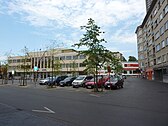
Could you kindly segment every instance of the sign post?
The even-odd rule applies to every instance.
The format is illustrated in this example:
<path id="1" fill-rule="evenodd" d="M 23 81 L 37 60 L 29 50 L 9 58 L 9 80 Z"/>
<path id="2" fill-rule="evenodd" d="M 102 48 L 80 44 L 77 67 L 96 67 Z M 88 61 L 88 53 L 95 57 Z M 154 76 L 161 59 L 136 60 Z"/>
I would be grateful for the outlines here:
<path id="1" fill-rule="evenodd" d="M 37 79 L 38 75 L 38 71 L 40 69 L 36 66 L 34 66 L 34 78 L 35 86 L 36 86 Z"/>

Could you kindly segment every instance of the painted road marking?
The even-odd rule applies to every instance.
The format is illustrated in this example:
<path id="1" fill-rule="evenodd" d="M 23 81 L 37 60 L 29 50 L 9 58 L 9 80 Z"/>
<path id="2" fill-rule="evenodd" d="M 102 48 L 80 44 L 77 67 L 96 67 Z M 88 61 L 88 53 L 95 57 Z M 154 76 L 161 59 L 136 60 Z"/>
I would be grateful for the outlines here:
<path id="1" fill-rule="evenodd" d="M 47 110 L 48 111 L 42 110 L 31 110 L 35 112 L 45 113 L 49 113 L 54 114 L 55 112 L 50 109 L 46 107 L 43 108 Z"/>
<path id="2" fill-rule="evenodd" d="M 88 94 L 91 96 L 96 97 L 101 97 L 99 95 L 93 94 Z"/>

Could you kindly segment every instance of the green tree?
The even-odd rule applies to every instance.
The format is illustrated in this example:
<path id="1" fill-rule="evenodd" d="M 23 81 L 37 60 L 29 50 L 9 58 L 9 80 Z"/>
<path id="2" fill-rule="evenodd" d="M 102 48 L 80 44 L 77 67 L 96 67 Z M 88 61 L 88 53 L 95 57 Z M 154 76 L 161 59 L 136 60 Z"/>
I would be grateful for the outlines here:
<path id="1" fill-rule="evenodd" d="M 86 71 L 88 71 L 94 69 L 93 73 L 97 75 L 97 74 L 98 69 L 102 67 L 106 61 L 106 48 L 100 43 L 106 42 L 105 39 L 101 39 L 100 36 L 103 32 L 100 31 L 100 27 L 99 27 L 96 25 L 94 20 L 90 18 L 89 20 L 88 18 L 88 22 L 86 26 L 81 26 L 81 30 L 82 29 L 86 30 L 86 32 L 87 33 L 83 34 L 83 38 L 81 38 L 79 43 L 73 45 L 76 46 L 79 48 L 83 46 L 87 47 L 89 49 L 87 50 L 81 51 L 80 53 L 85 55 L 87 57 L 84 63 L 86 66 Z M 98 91 L 98 88 L 96 84 L 96 91 Z M 97 81 L 97 76 L 96 77 L 96 83 Z"/>
<path id="2" fill-rule="evenodd" d="M 122 60 L 122 61 L 126 62 L 127 61 L 123 55 Z"/>
<path id="3" fill-rule="evenodd" d="M 61 68 L 61 64 L 59 59 L 55 59 L 57 60 L 54 60 L 53 66 L 54 64 L 53 68 L 54 66 L 54 75 L 59 75 L 60 73 Z"/>
<path id="4" fill-rule="evenodd" d="M 76 76 L 77 74 L 76 70 L 77 71 L 76 69 L 78 68 L 78 65 L 75 60 L 70 64 L 70 68 L 72 69 L 70 69 L 73 76 Z"/>
<path id="5" fill-rule="evenodd" d="M 30 64 L 27 63 L 30 62 L 30 58 L 28 52 L 29 52 L 27 47 L 25 46 L 22 50 L 22 51 L 24 54 L 23 58 L 22 59 L 22 63 L 19 68 L 22 69 L 23 69 L 23 78 L 22 76 L 23 82 L 22 80 L 23 84 L 22 82 L 23 86 L 27 85 L 27 73 L 30 69 Z"/>
<path id="6" fill-rule="evenodd" d="M 107 61 L 106 66 L 110 66 L 111 70 L 112 70 L 116 73 L 121 73 L 123 68 L 121 63 L 120 59 L 119 59 L 115 56 L 113 52 L 107 51 L 106 56 L 107 54 L 108 59 L 107 57 Z"/>
<path id="7" fill-rule="evenodd" d="M 137 61 L 135 62 L 139 61 L 133 56 L 129 56 L 128 62 L 129 61 Z"/>

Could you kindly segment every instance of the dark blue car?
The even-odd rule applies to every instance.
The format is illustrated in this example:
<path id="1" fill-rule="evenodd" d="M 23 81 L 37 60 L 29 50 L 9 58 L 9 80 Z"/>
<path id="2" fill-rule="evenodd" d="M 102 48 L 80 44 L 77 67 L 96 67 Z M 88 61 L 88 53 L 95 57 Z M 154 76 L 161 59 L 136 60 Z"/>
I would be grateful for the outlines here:
<path id="1" fill-rule="evenodd" d="M 60 81 L 59 85 L 62 86 L 71 86 L 74 79 L 75 81 L 76 77 L 68 77 L 64 79 L 65 80 Z"/>
<path id="2" fill-rule="evenodd" d="M 47 83 L 48 86 L 58 86 L 60 81 L 61 81 L 68 77 L 69 76 L 64 75 L 66 76 L 62 75 L 64 76 L 57 76 L 49 81 Z"/>

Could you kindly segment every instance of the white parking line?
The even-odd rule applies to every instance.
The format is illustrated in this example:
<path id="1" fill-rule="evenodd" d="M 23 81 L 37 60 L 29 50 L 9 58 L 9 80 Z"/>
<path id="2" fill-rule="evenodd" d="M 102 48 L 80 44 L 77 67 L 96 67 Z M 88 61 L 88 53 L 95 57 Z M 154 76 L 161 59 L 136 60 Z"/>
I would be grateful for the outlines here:
<path id="1" fill-rule="evenodd" d="M 46 113 L 53 113 L 51 114 L 56 113 L 50 109 L 46 107 L 43 108 L 47 110 L 48 111 L 42 110 L 31 110 L 35 112 Z"/>
<path id="2" fill-rule="evenodd" d="M 91 96 L 96 97 L 101 97 L 99 95 L 93 94 L 88 94 Z"/>

